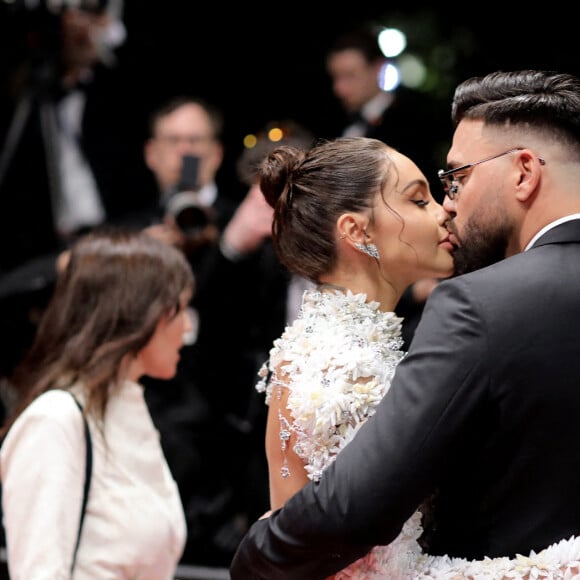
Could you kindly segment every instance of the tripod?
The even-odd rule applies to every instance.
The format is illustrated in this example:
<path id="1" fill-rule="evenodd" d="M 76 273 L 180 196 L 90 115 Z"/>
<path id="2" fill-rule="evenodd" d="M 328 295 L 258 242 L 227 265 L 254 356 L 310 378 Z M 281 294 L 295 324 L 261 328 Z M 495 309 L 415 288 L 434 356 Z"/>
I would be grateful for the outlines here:
<path id="1" fill-rule="evenodd" d="M 60 151 L 58 143 L 58 124 L 53 101 L 50 96 L 56 83 L 56 62 L 46 60 L 42 65 L 34 69 L 31 74 L 31 81 L 23 91 L 18 101 L 6 135 L 5 143 L 0 151 L 0 191 L 19 145 L 27 123 L 32 113 L 34 106 L 38 106 L 40 118 L 42 136 L 46 154 L 46 160 L 51 200 L 54 205 L 58 201 L 61 189 L 61 181 L 59 173 L 59 167 Z"/>

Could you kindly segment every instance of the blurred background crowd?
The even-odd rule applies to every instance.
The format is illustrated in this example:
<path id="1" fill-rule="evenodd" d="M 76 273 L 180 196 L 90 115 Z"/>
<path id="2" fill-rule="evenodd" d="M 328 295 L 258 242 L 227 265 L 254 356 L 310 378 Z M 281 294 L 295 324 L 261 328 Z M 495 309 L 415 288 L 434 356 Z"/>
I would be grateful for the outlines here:
<path id="1" fill-rule="evenodd" d="M 455 84 L 466 77 L 503 69 L 542 68 L 579 73 L 574 22 L 558 3 L 513 14 L 504 3 L 450 7 L 421 2 L 395 4 L 359 1 L 343 9 L 297 2 L 267 10 L 260 6 L 150 0 L 0 0 L 0 329 L 0 382 L 3 408 L 10 405 L 10 374 L 31 340 L 68 245 L 86 231 L 106 225 L 146 229 L 186 252 L 196 277 L 196 291 L 190 307 L 193 326 L 177 377 L 171 381 L 144 381 L 150 409 L 182 496 L 188 522 L 188 541 L 183 562 L 226 567 L 246 526 L 268 508 L 267 473 L 263 451 L 265 407 L 255 392 L 256 373 L 286 322 L 296 315 L 296 302 L 308 282 L 290 277 L 278 263 L 269 240 L 270 214 L 254 178 L 255 164 L 279 142 L 308 148 L 315 139 L 355 133 L 378 137 L 415 159 L 431 181 L 435 197 L 442 196 L 435 171 L 444 165 L 451 132 L 449 103 Z M 436 280 L 409 289 L 398 310 L 408 321 L 405 340 L 410 341 L 421 306 Z"/>

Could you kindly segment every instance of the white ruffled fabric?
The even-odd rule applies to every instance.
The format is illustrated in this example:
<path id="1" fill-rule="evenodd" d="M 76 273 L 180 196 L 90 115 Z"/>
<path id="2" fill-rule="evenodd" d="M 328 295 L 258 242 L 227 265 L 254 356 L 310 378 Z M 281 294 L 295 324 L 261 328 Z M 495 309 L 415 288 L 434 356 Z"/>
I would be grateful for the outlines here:
<path id="1" fill-rule="evenodd" d="M 308 476 L 316 481 L 342 448 L 350 441 L 360 426 L 375 410 L 390 384 L 395 368 L 402 357 L 401 320 L 393 313 L 383 313 L 378 310 L 379 303 L 366 303 L 366 296 L 309 290 L 305 292 L 299 316 L 275 343 L 270 352 L 269 366 L 264 365 L 260 371 L 261 380 L 256 387 L 259 392 L 265 391 L 268 405 L 275 385 L 286 386 L 287 381 L 278 378 L 276 371 L 291 377 L 290 392 L 288 402 L 295 422 L 290 427 L 298 441 L 292 450 L 303 458 Z M 268 383 L 269 370 L 274 373 Z"/>
<path id="2" fill-rule="evenodd" d="M 293 419 L 291 424 L 281 423 L 280 439 L 284 453 L 291 431 L 296 442 L 292 450 L 303 459 L 308 477 L 316 482 L 339 452 L 352 440 L 358 429 L 375 411 L 376 407 L 389 388 L 396 366 L 403 357 L 400 319 L 392 312 L 381 312 L 377 302 L 367 302 L 367 295 L 315 289 L 305 291 L 299 316 L 274 343 L 269 360 L 260 370 L 257 391 L 266 393 L 267 405 L 278 388 L 289 388 L 288 407 Z M 399 535 L 389 546 L 376 546 L 368 554 L 334 576 L 336 580 L 580 580 L 580 538 L 565 539 L 539 552 L 513 558 L 499 558 L 469 561 L 464 559 L 424 554 L 418 542 L 423 531 L 420 512 L 415 512 L 405 524 Z M 280 476 L 287 477 L 293 475 L 284 467 Z"/>

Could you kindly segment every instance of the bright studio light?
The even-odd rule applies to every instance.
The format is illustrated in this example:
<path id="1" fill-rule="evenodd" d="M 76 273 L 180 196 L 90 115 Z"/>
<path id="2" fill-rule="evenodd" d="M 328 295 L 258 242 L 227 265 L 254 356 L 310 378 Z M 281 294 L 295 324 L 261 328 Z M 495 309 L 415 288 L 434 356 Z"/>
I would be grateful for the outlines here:
<path id="1" fill-rule="evenodd" d="M 383 66 L 380 71 L 378 81 L 380 88 L 384 91 L 391 91 L 395 89 L 400 83 L 400 74 L 398 69 L 394 64 L 388 63 Z"/>
<path id="2" fill-rule="evenodd" d="M 378 35 L 378 44 L 383 54 L 388 58 L 393 58 L 399 55 L 405 50 L 407 43 L 405 34 L 400 30 L 392 28 L 384 28 Z"/>

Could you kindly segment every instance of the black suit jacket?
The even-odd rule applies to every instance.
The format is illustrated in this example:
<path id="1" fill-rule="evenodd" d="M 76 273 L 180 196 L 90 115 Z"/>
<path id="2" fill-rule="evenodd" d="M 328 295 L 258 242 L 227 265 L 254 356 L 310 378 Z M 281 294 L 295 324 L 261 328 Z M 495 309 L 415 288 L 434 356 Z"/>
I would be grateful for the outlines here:
<path id="1" fill-rule="evenodd" d="M 403 524 L 425 498 L 434 495 L 434 527 L 430 535 L 430 553 L 472 558 L 522 555 L 580 533 L 580 386 L 580 219 L 557 226 L 539 239 L 533 248 L 480 271 L 441 282 L 430 297 L 407 357 L 400 363 L 390 389 L 375 414 L 327 470 L 319 484 L 308 484 L 268 519 L 256 522 L 241 544 L 231 566 L 232 580 L 325 578 L 366 553 L 372 545 L 390 543 L 400 531 Z"/>

